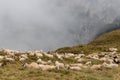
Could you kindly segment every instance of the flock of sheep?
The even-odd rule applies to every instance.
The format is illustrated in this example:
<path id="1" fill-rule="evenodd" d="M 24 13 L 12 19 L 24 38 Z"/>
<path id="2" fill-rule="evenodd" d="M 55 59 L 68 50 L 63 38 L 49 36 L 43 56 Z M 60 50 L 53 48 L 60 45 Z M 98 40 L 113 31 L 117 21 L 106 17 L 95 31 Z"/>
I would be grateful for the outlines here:
<path id="1" fill-rule="evenodd" d="M 70 70 L 79 71 L 83 69 L 100 70 L 104 69 L 105 68 L 115 68 L 119 66 L 120 61 L 119 57 L 120 59 L 120 55 L 117 51 L 119 50 L 116 48 L 109 48 L 109 51 L 97 53 L 89 54 L 90 55 L 81 54 L 65 53 L 59 53 L 61 54 L 54 52 L 56 53 L 47 53 L 40 50 L 41 51 L 28 51 L 24 52 L 13 50 L 6 49 L 2 49 L 0 52 L 3 54 L 0 55 L 0 59 L 1 61 L 0 66 L 2 66 L 7 65 L 6 61 L 9 62 L 13 62 L 17 61 L 21 62 L 22 68 L 26 69 L 27 68 L 39 69 L 44 71 L 51 70 L 62 70 L 60 69 Z M 65 61 L 66 59 L 70 59 L 74 60 L 74 63 L 64 63 L 64 59 Z M 36 59 L 30 62 L 27 62 L 32 58 L 30 57 L 34 57 Z M 91 61 L 93 60 L 101 62 L 96 64 L 95 64 Z M 44 58 L 47 58 L 47 60 L 44 60 Z"/>

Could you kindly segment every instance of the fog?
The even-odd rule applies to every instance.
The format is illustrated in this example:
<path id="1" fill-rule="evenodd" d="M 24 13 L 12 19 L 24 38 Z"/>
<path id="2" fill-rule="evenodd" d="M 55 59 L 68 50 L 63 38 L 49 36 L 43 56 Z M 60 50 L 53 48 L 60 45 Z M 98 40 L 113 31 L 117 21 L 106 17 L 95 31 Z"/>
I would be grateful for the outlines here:
<path id="1" fill-rule="evenodd" d="M 0 0 L 0 48 L 5 48 L 21 50 L 37 50 L 42 49 L 46 51 L 50 50 L 54 50 L 60 47 L 69 46 L 88 43 L 96 38 L 102 34 L 109 31 L 120 28 L 119 24 L 120 10 L 120 0 Z"/>

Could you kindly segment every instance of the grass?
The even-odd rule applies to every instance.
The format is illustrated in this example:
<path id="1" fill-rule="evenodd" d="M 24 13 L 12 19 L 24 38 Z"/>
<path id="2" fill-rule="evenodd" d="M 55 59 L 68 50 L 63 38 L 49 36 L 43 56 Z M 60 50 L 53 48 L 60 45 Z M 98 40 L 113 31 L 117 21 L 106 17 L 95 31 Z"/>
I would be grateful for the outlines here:
<path id="1" fill-rule="evenodd" d="M 7 65 L 3 66 L 5 67 L 0 67 L 0 80 L 120 80 L 120 67 L 113 69 L 105 69 L 101 71 L 94 71 L 87 69 L 79 71 L 75 71 L 61 70 L 42 71 L 38 69 L 22 69 L 21 64 L 21 63 L 17 61 L 18 62 L 12 63 L 7 62 Z M 75 46 L 71 47 L 67 47 L 61 48 L 55 51 L 59 53 L 71 52 L 77 54 L 83 53 L 86 54 L 90 54 L 95 52 L 106 51 L 110 47 L 115 47 L 119 49 L 120 51 L 120 30 L 116 30 L 116 31 L 111 32 L 101 36 L 97 39 L 88 44 Z M 64 59 L 64 63 L 72 63 L 77 62 L 71 58 L 72 59 Z M 26 62 L 29 62 L 36 61 L 36 57 L 32 56 L 31 56 L 29 60 Z M 92 60 L 92 63 L 97 64 L 102 62 L 98 61 Z M 50 59 L 49 58 L 45 57 L 41 58 L 46 61 Z M 61 62 L 63 62 L 58 59 L 57 58 L 51 59 L 54 63 L 55 60 L 59 60 Z M 1 52 L 0 51 L 0 55 L 6 55 Z M 89 59 L 88 60 L 89 62 Z"/>
<path id="2" fill-rule="evenodd" d="M 110 47 L 115 47 L 119 49 L 119 53 L 120 51 L 120 45 L 119 47 L 120 43 L 120 30 L 116 30 L 105 34 L 101 36 L 95 40 L 91 42 L 88 44 L 79 45 L 70 47 L 65 47 L 57 49 L 56 52 L 61 53 L 70 53 L 81 54 L 79 53 L 90 54 L 96 52 L 104 51 L 108 51 L 106 50 Z"/>
<path id="3" fill-rule="evenodd" d="M 78 71 L 80 72 L 72 71 L 62 70 L 58 71 L 54 70 L 50 71 L 43 71 L 36 69 L 28 69 L 22 70 L 20 69 L 21 65 L 20 66 L 18 62 L 17 64 L 11 64 L 4 67 L 0 68 L 0 80 L 119 80 L 120 78 L 119 76 L 120 74 L 119 72 L 120 68 L 118 68 L 110 70 L 96 71 L 88 70 Z"/>

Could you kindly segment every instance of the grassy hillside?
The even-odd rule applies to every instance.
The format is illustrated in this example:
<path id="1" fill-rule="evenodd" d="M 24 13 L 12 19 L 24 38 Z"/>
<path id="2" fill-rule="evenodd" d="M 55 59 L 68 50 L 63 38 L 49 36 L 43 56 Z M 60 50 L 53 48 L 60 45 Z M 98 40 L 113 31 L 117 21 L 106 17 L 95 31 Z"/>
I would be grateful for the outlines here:
<path id="1" fill-rule="evenodd" d="M 7 62 L 7 65 L 3 66 L 0 67 L 0 80 L 120 80 L 120 66 L 116 68 L 111 69 L 95 70 L 86 69 L 79 71 L 66 70 L 62 69 L 61 70 L 57 70 L 41 71 L 40 69 L 36 69 L 22 68 L 22 63 L 17 60 L 18 61 L 12 62 Z M 107 33 L 101 36 L 97 39 L 88 44 L 75 46 L 71 47 L 67 47 L 61 48 L 55 51 L 61 53 L 70 52 L 77 53 L 75 54 L 82 53 L 89 54 L 94 52 L 107 51 L 108 48 L 111 47 L 115 47 L 119 49 L 120 51 L 120 30 L 116 30 L 109 33 Z M 55 57 L 56 58 L 51 59 L 54 63 L 56 59 L 57 60 L 64 63 L 73 63 L 76 61 L 72 58 L 68 59 L 64 59 L 63 61 L 60 60 Z M 25 62 L 29 63 L 35 61 L 36 61 L 37 58 L 34 56 L 27 56 L 30 58 Z M 45 61 L 50 60 L 48 57 L 43 56 L 41 59 Z M 0 52 L 0 55 L 6 55 L 2 52 Z M 98 62 L 94 60 L 93 63 L 94 63 Z"/>
<path id="2" fill-rule="evenodd" d="M 76 53 L 80 54 L 78 53 L 83 53 L 84 51 L 84 54 L 89 54 L 94 52 L 105 51 L 110 47 L 115 47 L 119 49 L 120 51 L 120 45 L 119 47 L 120 43 L 120 30 L 116 30 L 105 34 L 101 36 L 95 40 L 91 42 L 88 44 L 81 45 L 69 47 L 65 47 L 57 49 L 56 52 L 61 53 L 70 52 L 78 54 Z"/>

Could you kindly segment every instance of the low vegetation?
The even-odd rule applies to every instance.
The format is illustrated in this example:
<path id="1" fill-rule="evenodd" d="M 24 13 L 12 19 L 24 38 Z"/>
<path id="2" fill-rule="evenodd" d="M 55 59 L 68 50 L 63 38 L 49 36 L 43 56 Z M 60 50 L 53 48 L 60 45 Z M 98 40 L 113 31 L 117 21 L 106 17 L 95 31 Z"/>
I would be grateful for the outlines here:
<path id="1" fill-rule="evenodd" d="M 81 45 L 70 47 L 65 47 L 57 49 L 56 52 L 61 53 L 70 53 L 81 54 L 79 53 L 90 54 L 95 52 L 106 51 L 107 51 L 109 47 L 115 47 L 119 49 L 120 51 L 120 45 L 119 47 L 120 43 L 120 30 L 116 30 L 105 34 L 101 36 L 95 40 L 91 42 L 88 44 Z"/>
<path id="2" fill-rule="evenodd" d="M 41 57 L 39 56 L 41 55 L 36 56 L 32 53 L 34 52 L 30 52 L 30 54 L 24 55 L 24 53 L 21 54 L 15 54 L 15 56 L 12 54 L 10 54 L 8 55 L 13 56 L 7 60 L 6 60 L 7 58 L 6 57 L 2 59 L 2 57 L 0 57 L 1 58 L 0 63 L 4 63 L 3 62 L 7 65 L 1 66 L 0 67 L 0 80 L 120 80 L 120 66 L 119 66 L 115 68 L 103 68 L 99 70 L 92 70 L 89 68 L 82 69 L 79 71 L 70 70 L 66 69 L 61 69 L 57 70 L 57 69 L 42 71 L 41 69 L 27 68 L 22 66 L 24 65 L 22 64 L 27 63 L 31 64 L 29 63 L 35 62 L 39 59 L 41 58 L 45 63 L 46 62 L 51 59 L 52 63 L 51 65 L 54 65 L 55 61 L 59 61 L 61 63 L 68 64 L 72 64 L 77 63 L 77 60 L 74 58 L 76 57 L 80 54 L 85 54 L 84 60 L 80 63 L 83 64 L 87 64 L 85 63 L 91 61 L 92 65 L 90 63 L 90 67 L 93 65 L 103 64 L 106 61 L 100 61 L 102 55 L 99 54 L 103 54 L 100 52 L 107 52 L 107 56 L 112 56 L 112 58 L 115 56 L 111 54 L 118 54 L 116 55 L 119 59 L 120 57 L 120 30 L 116 30 L 116 31 L 111 32 L 101 36 L 97 39 L 88 44 L 75 46 L 71 47 L 67 47 L 61 48 L 55 51 L 56 52 L 58 52 L 59 54 L 72 53 L 73 53 L 77 56 L 68 58 L 62 57 L 64 58 L 58 58 L 55 54 L 54 58 L 52 58 L 48 56 L 44 55 Z M 117 53 L 114 53 L 114 51 L 111 53 L 108 49 L 112 47 L 114 49 L 118 48 Z M 0 50 L 0 56 L 5 56 L 9 54 Z M 120 62 L 120 60 L 118 60 L 119 63 L 117 63 L 113 62 L 113 64 L 119 65 Z M 91 57 L 91 58 L 87 56 L 94 54 L 93 53 L 95 54 Z M 99 59 L 97 59 L 98 57 L 99 55 Z M 15 60 L 11 60 L 11 58 L 13 59 Z M 103 58 L 106 56 L 102 57 Z M 15 52 L 17 53 L 17 51 Z M 27 51 L 26 53 L 28 53 Z M 109 52 L 110 54 L 108 54 Z M 97 58 L 96 56 L 97 54 Z M 21 58 L 21 62 L 20 60 Z M 22 57 L 19 57 L 20 56 Z M 93 57 L 94 56 L 96 57 Z"/>

